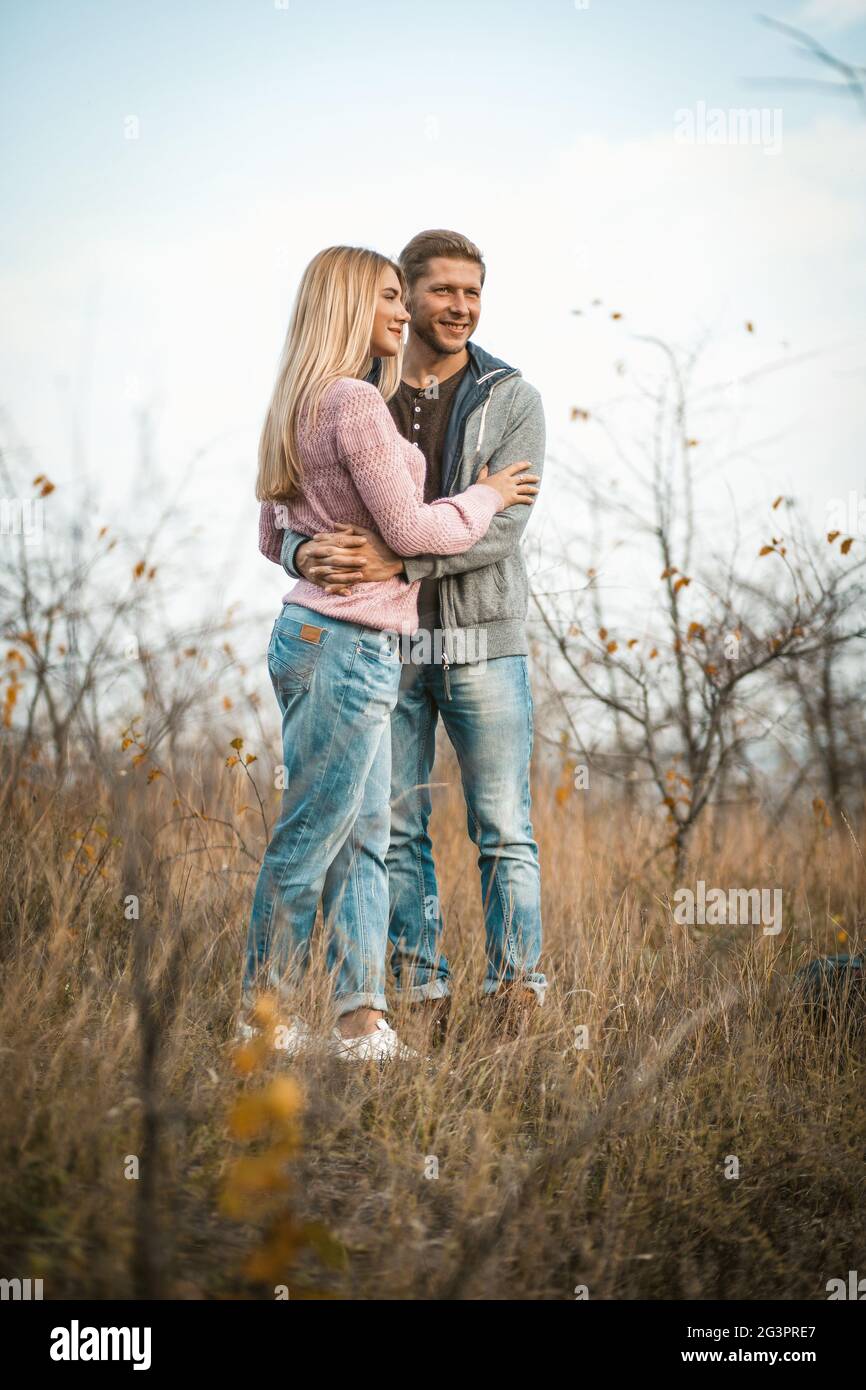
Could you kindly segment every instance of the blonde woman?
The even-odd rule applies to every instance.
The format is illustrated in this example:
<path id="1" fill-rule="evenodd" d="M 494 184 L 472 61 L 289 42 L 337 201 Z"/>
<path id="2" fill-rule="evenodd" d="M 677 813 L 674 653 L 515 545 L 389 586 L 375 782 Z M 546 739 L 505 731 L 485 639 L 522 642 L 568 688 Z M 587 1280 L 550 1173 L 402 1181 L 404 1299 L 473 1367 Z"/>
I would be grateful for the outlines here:
<path id="1" fill-rule="evenodd" d="M 337 1019 L 332 1046 L 344 1060 L 411 1056 L 386 1022 L 385 978 L 389 900 L 386 864 L 390 824 L 390 716 L 399 691 L 402 637 L 417 630 L 417 584 L 396 577 L 329 592 L 302 579 L 286 597 L 271 634 L 267 664 L 281 712 L 286 790 L 256 886 L 248 937 L 244 992 L 248 1007 L 257 987 L 279 988 L 297 981 L 306 964 L 318 902 L 322 900 Z M 398 264 L 362 247 L 330 247 L 315 256 L 301 279 L 260 444 L 256 494 L 260 502 L 260 549 L 279 564 L 284 527 L 314 535 L 348 522 L 374 530 L 401 556 L 462 553 L 483 536 L 498 510 L 534 499 L 538 480 L 519 462 L 473 484 L 457 496 L 423 504 L 424 458 L 400 435 L 385 404 L 400 383 L 406 285 Z M 283 1043 L 289 1052 L 305 1044 L 309 1031 L 296 1017 Z M 380 361 L 377 386 L 367 381 L 375 359 Z"/>

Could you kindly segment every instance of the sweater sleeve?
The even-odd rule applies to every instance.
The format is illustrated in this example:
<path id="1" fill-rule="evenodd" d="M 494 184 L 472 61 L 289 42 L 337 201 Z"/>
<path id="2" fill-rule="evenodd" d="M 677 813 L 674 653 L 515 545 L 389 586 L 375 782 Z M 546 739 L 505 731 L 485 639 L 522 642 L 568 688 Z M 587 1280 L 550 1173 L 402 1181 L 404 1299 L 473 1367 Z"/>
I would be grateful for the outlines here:
<path id="1" fill-rule="evenodd" d="M 339 455 L 384 540 L 397 555 L 458 554 L 467 550 L 485 534 L 494 515 L 501 509 L 501 500 L 496 491 L 482 484 L 473 484 L 460 495 L 426 504 L 420 501 L 403 452 L 407 445 L 397 430 L 379 390 L 367 383 L 358 382 L 345 389 L 339 406 L 336 428 Z"/>

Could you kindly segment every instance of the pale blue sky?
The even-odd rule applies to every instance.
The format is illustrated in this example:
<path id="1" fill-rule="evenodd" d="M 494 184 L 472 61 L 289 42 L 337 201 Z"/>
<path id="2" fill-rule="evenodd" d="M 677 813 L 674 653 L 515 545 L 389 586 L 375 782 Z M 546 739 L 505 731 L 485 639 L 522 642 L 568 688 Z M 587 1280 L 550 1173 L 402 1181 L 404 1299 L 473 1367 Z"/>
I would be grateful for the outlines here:
<path id="1" fill-rule="evenodd" d="M 594 446 L 568 422 L 569 405 L 593 406 L 624 390 L 613 363 L 644 366 L 632 333 L 656 333 L 682 343 L 709 331 L 715 373 L 733 378 L 783 354 L 817 354 L 805 368 L 777 375 L 749 398 L 749 437 L 779 440 L 749 457 L 737 488 L 809 490 L 818 515 L 829 491 L 864 486 L 864 311 L 866 307 L 866 119 L 846 97 L 752 84 L 762 77 L 823 75 L 783 38 L 759 24 L 747 0 L 593 0 L 585 10 L 568 0 L 445 0 L 438 4 L 248 0 L 58 3 L 5 1 L 0 78 L 5 185 L 0 272 L 6 330 L 0 355 L 3 405 L 44 470 L 59 481 L 95 476 L 104 512 L 127 502 L 136 479 L 134 409 L 153 407 L 155 454 L 164 479 L 181 476 L 193 451 L 208 442 L 208 535 L 235 564 L 221 570 L 229 596 L 274 606 L 287 585 L 255 550 L 254 452 L 297 277 L 312 253 L 331 242 L 367 243 L 394 254 L 422 226 L 456 226 L 482 245 L 490 269 L 478 342 L 521 367 L 544 394 L 554 452 Z M 783 140 L 776 154 L 754 146 L 684 147 L 673 140 L 676 111 L 700 104 L 727 109 L 755 105 L 783 111 Z M 773 17 L 801 24 L 841 55 L 866 63 L 866 4 L 861 0 L 779 0 Z M 536 524 L 561 526 L 552 469 Z M 571 314 L 596 296 L 625 314 L 615 327 L 603 313 Z M 205 569 L 213 554 L 190 534 L 190 552 Z M 140 121 L 139 139 L 124 138 L 129 116 Z M 744 341 L 744 319 L 755 320 L 756 334 Z"/>

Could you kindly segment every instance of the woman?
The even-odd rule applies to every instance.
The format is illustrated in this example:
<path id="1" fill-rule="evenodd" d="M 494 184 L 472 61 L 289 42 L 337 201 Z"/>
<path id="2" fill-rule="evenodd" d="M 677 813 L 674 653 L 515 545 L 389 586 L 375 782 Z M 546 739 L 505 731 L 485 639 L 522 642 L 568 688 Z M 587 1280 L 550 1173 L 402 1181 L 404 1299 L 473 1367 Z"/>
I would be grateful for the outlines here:
<path id="1" fill-rule="evenodd" d="M 385 967 L 389 902 L 385 861 L 390 831 L 390 715 L 397 698 L 401 667 L 399 638 L 417 630 L 417 584 L 397 578 L 331 592 L 301 580 L 275 622 L 268 651 L 269 672 L 281 710 L 285 785 L 280 813 L 258 877 L 249 930 L 244 988 L 248 1004 L 256 987 L 298 980 L 307 960 L 318 901 L 322 898 L 338 1021 L 334 1048 L 343 1059 L 388 1058 L 408 1055 L 385 1020 Z M 338 520 L 375 529 L 398 555 L 463 553 L 483 536 L 497 511 L 534 498 L 537 480 L 522 462 L 474 484 L 456 497 L 423 504 L 424 458 L 400 435 L 385 404 L 400 385 L 405 284 L 399 265 L 366 248 L 331 247 L 315 256 L 301 280 L 259 449 L 260 549 L 279 563 L 283 527 L 314 533 L 331 529 Z M 285 1042 L 294 1051 L 308 1034 L 301 1020 L 293 1021 Z M 380 359 L 379 386 L 366 382 L 374 358 Z"/>

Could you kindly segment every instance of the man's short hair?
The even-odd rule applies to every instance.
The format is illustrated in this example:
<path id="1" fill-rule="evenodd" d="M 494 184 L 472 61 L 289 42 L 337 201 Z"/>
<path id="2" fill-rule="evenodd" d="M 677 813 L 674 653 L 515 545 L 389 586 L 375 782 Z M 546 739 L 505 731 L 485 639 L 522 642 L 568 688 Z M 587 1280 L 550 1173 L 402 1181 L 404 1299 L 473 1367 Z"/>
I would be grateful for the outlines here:
<path id="1" fill-rule="evenodd" d="M 485 278 L 485 266 L 482 254 L 478 247 L 466 237 L 456 232 L 444 229 L 435 229 L 420 232 L 410 240 L 398 258 L 410 289 L 426 271 L 430 260 L 439 257 L 473 262 L 479 266 L 482 286 Z"/>

